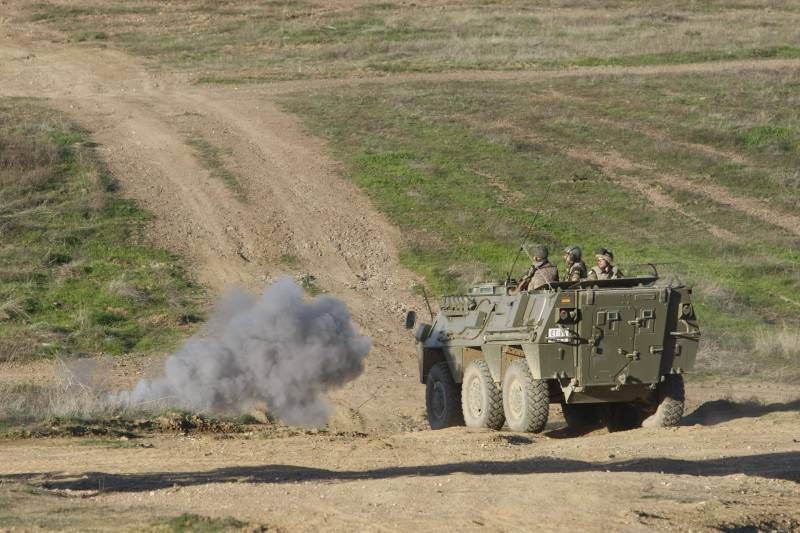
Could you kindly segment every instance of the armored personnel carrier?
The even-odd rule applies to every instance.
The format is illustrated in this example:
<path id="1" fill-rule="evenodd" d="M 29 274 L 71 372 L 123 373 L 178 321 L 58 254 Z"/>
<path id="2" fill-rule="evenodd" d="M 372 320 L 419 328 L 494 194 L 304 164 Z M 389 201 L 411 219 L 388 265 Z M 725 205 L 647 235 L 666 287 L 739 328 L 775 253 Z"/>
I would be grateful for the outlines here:
<path id="1" fill-rule="evenodd" d="M 559 403 L 569 426 L 604 422 L 612 429 L 632 428 L 641 424 L 652 426 L 675 426 L 681 421 L 684 405 L 683 373 L 693 368 L 700 334 L 689 288 L 680 283 L 660 284 L 656 272 L 652 276 L 556 283 L 537 291 L 517 291 L 515 282 L 477 284 L 469 289 L 466 294 L 441 298 L 440 310 L 430 324 L 419 324 L 415 332 L 421 382 L 426 385 L 427 416 L 433 430 L 455 425 L 500 429 L 505 425 L 513 431 L 540 432 L 546 427 L 550 403 Z M 413 330 L 416 319 L 410 315 L 406 325 Z"/>

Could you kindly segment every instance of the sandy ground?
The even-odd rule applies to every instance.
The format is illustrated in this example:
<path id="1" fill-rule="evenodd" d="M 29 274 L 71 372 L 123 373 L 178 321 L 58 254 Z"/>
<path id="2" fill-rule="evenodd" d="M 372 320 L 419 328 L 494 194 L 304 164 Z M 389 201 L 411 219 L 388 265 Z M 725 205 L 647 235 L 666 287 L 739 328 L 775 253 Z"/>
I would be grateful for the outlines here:
<path id="1" fill-rule="evenodd" d="M 189 512 L 237 519 L 287 530 L 408 530 L 421 527 L 449 530 L 702 530 L 746 528 L 788 530 L 800 528 L 800 388 L 754 383 L 689 383 L 690 413 L 685 426 L 671 430 L 642 429 L 612 434 L 600 429 L 582 435 L 566 431 L 556 409 L 544 435 L 523 435 L 454 429 L 436 432 L 425 430 L 423 390 L 417 382 L 415 352 L 401 326 L 404 309 L 422 306 L 410 293 L 416 278 L 398 264 L 399 234 L 343 176 L 320 141 L 308 135 L 296 118 L 279 110 L 269 97 L 287 90 L 312 90 L 360 80 L 314 81 L 239 89 L 194 87 L 178 76 L 151 72 L 121 52 L 64 43 L 41 26 L 18 23 L 11 16 L 0 18 L 0 95 L 43 97 L 90 131 L 126 195 L 156 214 L 149 239 L 187 257 L 201 280 L 217 294 L 233 283 L 255 289 L 288 271 L 313 273 L 322 288 L 346 300 L 360 328 L 376 341 L 364 376 L 333 396 L 338 410 L 328 432 L 272 433 L 220 437 L 162 435 L 146 439 L 147 446 L 115 448 L 78 439 L 0 441 L 0 510 L 5 496 L 27 530 L 43 514 L 83 513 L 83 521 L 46 522 L 52 528 L 122 529 L 146 525 L 152 518 Z M 227 151 L 231 170 L 241 177 L 245 200 L 240 199 L 203 167 L 185 138 L 192 131 Z M 765 61 L 633 68 L 624 72 L 647 74 L 671 71 L 777 69 L 796 66 L 796 61 Z M 49 382 L 58 372 L 51 363 L 0 366 L 2 383 Z M 125 386 L 158 369 L 160 359 L 122 358 L 112 367 L 116 385 Z M 469 77 L 525 79 L 526 73 L 469 73 Z M 601 75 L 625 70 L 595 68 L 551 75 Z M 280 258 L 295 256 L 298 264 L 289 269 Z M 767 403 L 764 407 L 745 402 L 753 397 Z"/>

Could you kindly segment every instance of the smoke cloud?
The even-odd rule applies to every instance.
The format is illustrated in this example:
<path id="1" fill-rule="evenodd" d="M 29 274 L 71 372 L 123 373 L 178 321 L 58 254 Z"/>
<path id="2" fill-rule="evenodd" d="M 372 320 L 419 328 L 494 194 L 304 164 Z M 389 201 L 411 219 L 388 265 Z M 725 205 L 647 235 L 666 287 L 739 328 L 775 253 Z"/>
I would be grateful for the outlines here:
<path id="1" fill-rule="evenodd" d="M 304 299 L 303 290 L 288 278 L 282 278 L 266 288 L 259 297 L 239 290 L 231 291 L 214 309 L 203 334 L 190 340 L 166 360 L 163 376 L 153 380 L 143 379 L 132 390 L 115 396 L 117 402 L 134 406 L 151 402 L 191 409 L 230 412 L 244 412 L 265 403 L 269 413 L 290 424 L 312 426 L 324 425 L 332 411 L 324 393 L 357 378 L 363 370 L 365 359 L 371 347 L 371 340 L 357 333 L 345 304 L 339 299 L 323 295 L 309 301 Z"/>

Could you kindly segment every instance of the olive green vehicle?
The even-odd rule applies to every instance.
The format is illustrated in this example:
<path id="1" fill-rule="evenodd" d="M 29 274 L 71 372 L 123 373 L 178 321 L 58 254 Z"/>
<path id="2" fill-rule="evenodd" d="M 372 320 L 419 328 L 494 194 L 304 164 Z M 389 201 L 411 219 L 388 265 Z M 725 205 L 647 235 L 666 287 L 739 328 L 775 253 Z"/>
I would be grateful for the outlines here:
<path id="1" fill-rule="evenodd" d="M 605 422 L 612 430 L 641 426 L 676 426 L 683 415 L 684 397 L 683 374 L 694 366 L 700 333 L 691 299 L 692 289 L 679 283 L 663 285 L 656 275 L 609 280 L 556 283 L 542 290 L 517 292 L 514 281 L 473 285 L 465 295 L 444 297 L 432 324 L 419 324 L 415 336 L 418 349 L 420 378 L 426 386 L 427 417 L 433 430 L 455 425 L 500 429 L 506 424 L 512 431 L 541 432 L 546 426 L 550 403 L 560 403 L 568 425 L 581 425 Z M 412 329 L 416 320 L 412 312 L 406 324 Z"/>

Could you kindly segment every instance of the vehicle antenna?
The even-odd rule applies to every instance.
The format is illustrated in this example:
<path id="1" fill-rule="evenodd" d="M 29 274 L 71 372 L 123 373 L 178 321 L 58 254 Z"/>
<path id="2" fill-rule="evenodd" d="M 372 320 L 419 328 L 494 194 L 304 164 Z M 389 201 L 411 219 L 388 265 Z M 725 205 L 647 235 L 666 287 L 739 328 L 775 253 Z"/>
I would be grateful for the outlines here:
<path id="1" fill-rule="evenodd" d="M 544 201 L 542 201 L 539 207 L 525 233 L 510 268 L 507 272 L 507 282 L 510 282 L 511 276 L 517 261 L 532 230 L 536 221 L 544 206 Z M 550 181 L 544 194 L 541 198 L 542 200 L 546 199 L 549 195 L 550 188 L 552 187 L 553 181 Z"/>
<path id="2" fill-rule="evenodd" d="M 427 292 L 424 286 L 420 286 L 424 300 L 428 309 L 431 318 L 432 323 L 434 319 L 435 318 L 428 297 Z"/>

